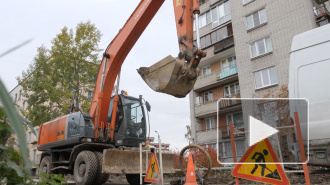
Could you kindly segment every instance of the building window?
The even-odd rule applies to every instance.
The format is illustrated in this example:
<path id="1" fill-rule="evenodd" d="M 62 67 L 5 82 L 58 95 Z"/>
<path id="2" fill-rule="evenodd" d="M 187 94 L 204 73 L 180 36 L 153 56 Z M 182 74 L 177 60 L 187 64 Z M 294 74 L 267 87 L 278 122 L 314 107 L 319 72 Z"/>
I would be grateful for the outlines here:
<path id="1" fill-rule="evenodd" d="M 30 143 L 31 141 L 31 132 L 28 132 L 27 139 L 27 143 Z"/>
<path id="2" fill-rule="evenodd" d="M 17 100 L 17 92 L 15 95 L 14 101 L 16 104 Z"/>
<path id="3" fill-rule="evenodd" d="M 208 102 L 213 100 L 213 96 L 212 91 L 207 91 L 209 92 L 205 92 L 204 95 L 204 102 Z"/>
<path id="4" fill-rule="evenodd" d="M 224 87 L 224 97 L 230 97 L 236 95 L 240 93 L 240 90 L 239 83 L 234 83 L 229 85 L 228 85 Z"/>
<path id="5" fill-rule="evenodd" d="M 206 76 L 210 74 L 211 74 L 211 70 L 210 65 L 207 66 L 202 68 L 202 76 Z"/>
<path id="6" fill-rule="evenodd" d="M 256 89 L 263 88 L 269 86 L 274 85 L 278 83 L 278 79 L 276 69 L 275 67 L 270 67 L 272 68 L 263 69 L 265 70 L 258 71 L 254 73 L 255 79 L 255 87 Z"/>
<path id="7" fill-rule="evenodd" d="M 270 37 L 269 35 L 268 37 L 258 40 L 250 44 L 251 59 L 261 55 L 268 53 L 272 51 L 272 49 Z"/>
<path id="8" fill-rule="evenodd" d="M 205 119 L 206 126 L 206 130 L 211 130 L 215 129 L 215 119 L 213 118 L 207 118 L 209 119 Z"/>
<path id="9" fill-rule="evenodd" d="M 233 122 L 233 126 L 236 127 L 240 128 L 244 128 L 244 125 L 243 116 L 242 112 L 238 112 L 240 113 L 236 113 L 227 115 L 227 133 L 230 134 L 230 127 L 229 123 L 232 121 Z"/>
<path id="10" fill-rule="evenodd" d="M 21 100 L 21 94 L 22 90 L 19 91 L 18 100 Z"/>
<path id="11" fill-rule="evenodd" d="M 201 15 L 199 19 L 199 24 L 200 28 L 201 28 L 211 23 L 211 15 L 210 11 L 207 11 L 207 12 Z"/>
<path id="12" fill-rule="evenodd" d="M 33 162 L 35 162 L 36 156 L 36 150 L 33 150 Z"/>
<path id="13" fill-rule="evenodd" d="M 229 1 L 226 2 L 216 7 L 211 10 L 204 13 L 200 15 L 199 20 L 199 28 L 201 28 L 211 23 L 212 23 L 212 28 L 214 28 L 230 20 L 231 20 L 230 4 Z M 196 28 L 194 25 L 194 30 L 195 32 Z"/>
<path id="14" fill-rule="evenodd" d="M 267 22 L 267 18 L 265 9 L 263 9 L 250 15 L 246 17 L 247 23 L 247 30 L 251 29 Z"/>
<path id="15" fill-rule="evenodd" d="M 35 141 L 39 140 L 38 139 L 38 135 L 39 129 L 36 129 L 35 131 L 36 133 L 35 137 Z"/>
<path id="16" fill-rule="evenodd" d="M 218 42 L 224 39 L 233 34 L 232 27 L 232 25 L 230 24 L 226 26 L 215 31 L 200 38 L 201 40 L 201 48 L 205 48 Z M 196 45 L 195 43 L 194 45 Z"/>
<path id="17" fill-rule="evenodd" d="M 93 93 L 93 91 L 88 91 L 88 100 L 92 100 L 93 96 L 94 91 Z"/>
<path id="18" fill-rule="evenodd" d="M 25 110 L 25 106 L 26 102 L 24 101 L 22 106 L 22 110 Z"/>
<path id="19" fill-rule="evenodd" d="M 226 2 L 216 7 L 211 10 L 211 14 L 212 28 L 214 28 L 230 20 L 231 20 L 230 4 L 229 1 Z"/>
<path id="20" fill-rule="evenodd" d="M 205 144 L 205 147 L 203 148 L 211 148 L 215 150 L 218 149 L 215 147 L 217 147 L 216 143 L 208 143 L 210 144 Z"/>
<path id="21" fill-rule="evenodd" d="M 232 56 L 234 57 L 230 57 L 221 61 L 221 70 L 222 72 L 229 71 L 233 68 L 236 67 L 236 56 Z"/>
<path id="22" fill-rule="evenodd" d="M 232 149 L 232 145 L 230 141 L 228 142 L 226 142 L 222 143 L 222 157 L 225 158 L 231 157 L 233 156 L 232 153 L 233 155 Z M 245 141 L 243 140 L 236 140 L 235 143 L 236 151 L 236 155 L 239 156 L 243 156 L 244 154 L 245 149 L 244 145 Z"/>

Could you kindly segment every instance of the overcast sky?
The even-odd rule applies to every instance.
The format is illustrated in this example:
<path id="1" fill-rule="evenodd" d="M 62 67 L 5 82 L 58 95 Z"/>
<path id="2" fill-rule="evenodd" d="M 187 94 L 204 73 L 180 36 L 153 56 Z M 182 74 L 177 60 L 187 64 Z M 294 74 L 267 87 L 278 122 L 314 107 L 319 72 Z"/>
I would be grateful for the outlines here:
<path id="1" fill-rule="evenodd" d="M 0 78 L 4 83 L 8 91 L 12 90 L 17 84 L 16 77 L 28 68 L 37 52 L 37 48 L 43 45 L 50 49 L 52 39 L 57 35 L 64 26 L 71 28 L 75 28 L 78 23 L 90 20 L 102 32 L 102 38 L 99 46 L 103 51 L 122 27 L 140 1 L 136 0 L 35 0 L 11 0 L 9 1 L 2 1 L 0 7 L 0 54 L 15 46 L 29 39 L 33 39 L 30 43 L 0 59 Z M 186 132 L 185 126 L 190 124 L 189 101 L 188 97 L 179 99 L 165 94 L 157 93 L 148 87 L 136 71 L 139 67 L 145 66 L 149 66 L 168 55 L 177 56 L 179 49 L 178 47 L 172 0 L 166 0 L 163 5 L 135 45 L 126 59 L 122 67 L 120 89 L 127 90 L 129 95 L 138 97 L 141 94 L 151 105 L 150 120 L 151 118 L 151 136 L 157 137 L 156 130 L 160 133 L 162 141 L 166 143 L 170 143 L 172 149 L 180 149 L 188 144 L 184 136 Z"/>

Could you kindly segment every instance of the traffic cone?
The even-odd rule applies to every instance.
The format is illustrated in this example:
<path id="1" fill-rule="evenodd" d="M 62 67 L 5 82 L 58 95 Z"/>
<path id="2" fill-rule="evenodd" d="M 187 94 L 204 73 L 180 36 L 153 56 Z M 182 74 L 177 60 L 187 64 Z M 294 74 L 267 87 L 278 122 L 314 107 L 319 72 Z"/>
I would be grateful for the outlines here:
<path id="1" fill-rule="evenodd" d="M 186 180 L 185 185 L 197 185 L 196 177 L 195 172 L 193 160 L 192 155 L 193 154 L 189 153 L 188 163 L 187 165 L 187 169 Z"/>

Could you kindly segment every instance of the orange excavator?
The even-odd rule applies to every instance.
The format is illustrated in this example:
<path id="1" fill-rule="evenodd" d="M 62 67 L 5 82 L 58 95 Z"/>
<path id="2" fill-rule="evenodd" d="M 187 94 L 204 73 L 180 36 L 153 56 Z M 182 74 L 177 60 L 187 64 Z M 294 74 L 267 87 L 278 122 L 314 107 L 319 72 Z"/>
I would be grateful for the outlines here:
<path id="1" fill-rule="evenodd" d="M 142 0 L 123 27 L 105 50 L 97 76 L 92 103 L 89 114 L 70 111 L 69 115 L 63 116 L 41 125 L 38 137 L 38 150 L 42 151 L 37 160 L 41 171 L 51 173 L 73 174 L 76 184 L 101 184 L 107 181 L 110 173 L 124 173 L 130 184 L 139 184 L 139 153 L 136 149 L 141 143 L 146 144 L 146 111 L 150 111 L 150 106 L 148 102 L 143 103 L 142 95 L 138 98 L 129 96 L 124 92 L 118 93 L 121 66 L 126 57 L 138 39 L 161 6 L 165 0 Z M 193 25 L 194 17 L 198 21 L 199 9 L 199 0 L 173 0 L 179 47 L 180 51 L 177 57 L 169 56 L 149 67 L 141 67 L 138 72 L 144 80 L 153 90 L 179 97 L 185 97 L 193 87 L 199 72 L 198 65 L 202 57 L 206 56 L 205 52 L 193 45 Z M 163 155 L 163 173 L 169 173 L 174 172 L 173 165 L 173 155 Z M 111 95 L 117 78 L 117 83 L 114 97 Z M 199 37 L 196 44 L 199 45 Z"/>

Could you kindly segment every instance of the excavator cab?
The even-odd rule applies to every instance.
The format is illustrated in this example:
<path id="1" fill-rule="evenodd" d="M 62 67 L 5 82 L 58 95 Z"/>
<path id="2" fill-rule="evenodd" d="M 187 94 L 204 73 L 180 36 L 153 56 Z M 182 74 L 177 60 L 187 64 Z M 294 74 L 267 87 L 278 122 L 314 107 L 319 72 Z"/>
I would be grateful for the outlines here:
<path id="1" fill-rule="evenodd" d="M 115 128 L 115 146 L 138 147 L 140 143 L 145 142 L 146 140 L 146 121 L 145 110 L 141 101 L 141 99 L 129 96 L 122 94 L 119 95 L 119 101 L 117 109 L 116 121 Z M 113 99 L 112 97 L 110 104 L 108 115 L 108 121 L 109 123 L 112 117 L 113 103 Z"/>

